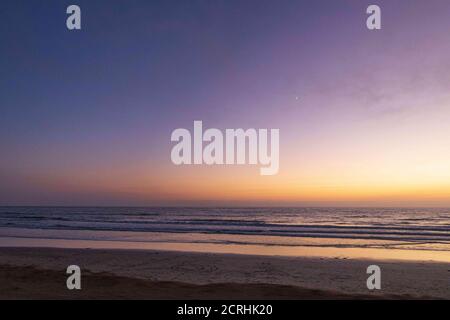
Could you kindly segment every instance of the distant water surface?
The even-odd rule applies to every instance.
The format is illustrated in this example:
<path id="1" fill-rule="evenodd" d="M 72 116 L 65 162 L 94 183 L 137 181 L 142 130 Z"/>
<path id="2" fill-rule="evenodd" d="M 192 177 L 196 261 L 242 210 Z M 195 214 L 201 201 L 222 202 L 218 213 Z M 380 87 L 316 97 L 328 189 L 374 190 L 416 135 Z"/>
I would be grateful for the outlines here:
<path id="1" fill-rule="evenodd" d="M 113 231 L 125 231 L 179 233 L 225 234 L 246 235 L 298 237 L 325 238 L 396 240 L 435 242 L 450 242 L 450 210 L 439 208 L 309 208 L 160 208 L 74 207 L 0 207 L 0 227 L 34 229 Z"/>

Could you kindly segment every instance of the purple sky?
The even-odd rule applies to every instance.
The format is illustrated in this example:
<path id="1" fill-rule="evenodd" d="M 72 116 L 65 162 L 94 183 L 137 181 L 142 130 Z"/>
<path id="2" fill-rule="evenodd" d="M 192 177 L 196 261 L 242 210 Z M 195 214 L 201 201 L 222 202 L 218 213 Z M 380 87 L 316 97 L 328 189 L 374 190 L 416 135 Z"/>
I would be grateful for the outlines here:
<path id="1" fill-rule="evenodd" d="M 65 27 L 67 1 L 19 1 L 5 0 L 0 11 L 0 151 L 0 205 L 140 205 L 214 202 L 227 204 L 284 203 L 377 203 L 381 205 L 413 203 L 436 205 L 450 204 L 450 127 L 450 2 L 446 0 L 382 1 L 339 0 L 283 1 L 248 0 L 244 1 L 76 1 L 82 11 L 82 31 L 70 32 Z M 278 176 L 261 178 L 255 167 L 174 167 L 170 160 L 170 134 L 176 127 L 192 128 L 193 120 L 202 120 L 205 127 L 228 128 L 280 128 L 280 172 Z M 369 31 L 366 27 L 366 7 L 374 2 L 382 8 L 382 31 Z"/>

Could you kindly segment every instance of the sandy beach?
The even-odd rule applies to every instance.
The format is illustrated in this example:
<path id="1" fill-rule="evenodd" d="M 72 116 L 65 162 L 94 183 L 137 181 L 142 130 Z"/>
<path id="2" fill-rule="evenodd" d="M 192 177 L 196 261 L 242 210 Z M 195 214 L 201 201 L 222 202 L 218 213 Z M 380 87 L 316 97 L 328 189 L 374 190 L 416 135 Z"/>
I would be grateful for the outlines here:
<path id="1" fill-rule="evenodd" d="M 404 299 L 427 298 L 450 299 L 450 291 L 447 281 L 450 275 L 450 267 L 448 263 L 425 262 L 386 261 L 300 257 L 263 256 L 134 250 L 61 249 L 52 248 L 0 248 L 0 299 L 7 299 L 380 299 Z M 72 264 L 79 265 L 82 271 L 82 291 L 70 291 L 66 289 L 66 267 Z M 366 267 L 371 264 L 378 264 L 382 270 L 382 290 L 370 291 L 366 288 Z"/>

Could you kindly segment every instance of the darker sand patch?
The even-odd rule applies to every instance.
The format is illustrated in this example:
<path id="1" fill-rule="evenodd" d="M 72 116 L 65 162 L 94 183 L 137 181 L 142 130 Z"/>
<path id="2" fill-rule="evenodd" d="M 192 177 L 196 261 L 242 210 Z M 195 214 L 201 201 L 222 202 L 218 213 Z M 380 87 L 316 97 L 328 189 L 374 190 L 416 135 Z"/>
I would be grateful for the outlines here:
<path id="1" fill-rule="evenodd" d="M 225 283 L 198 285 L 179 282 L 161 281 L 152 281 L 123 277 L 107 273 L 95 273 L 84 271 L 82 277 L 82 291 L 75 290 L 69 291 L 66 287 L 66 277 L 65 270 L 60 271 L 39 269 L 29 266 L 19 266 L 0 265 L 0 299 L 212 299 L 308 299 L 320 300 L 325 299 L 374 299 L 374 296 L 366 295 L 351 295 L 328 291 L 307 289 L 294 286 L 267 284 L 251 284 Z M 401 295 L 397 296 L 384 296 L 381 298 L 392 299 L 411 299 L 411 296 Z"/>

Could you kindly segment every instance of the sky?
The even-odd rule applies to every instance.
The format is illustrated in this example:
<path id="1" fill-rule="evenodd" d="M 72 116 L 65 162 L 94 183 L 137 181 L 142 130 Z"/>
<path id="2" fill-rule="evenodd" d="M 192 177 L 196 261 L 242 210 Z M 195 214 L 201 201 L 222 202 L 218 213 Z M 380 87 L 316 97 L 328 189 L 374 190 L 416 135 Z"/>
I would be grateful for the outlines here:
<path id="1" fill-rule="evenodd" d="M 382 1 L 348 0 L 303 0 L 126 1 L 122 0 L 58 1 L 4 0 L 0 7 L 0 205 L 235 205 L 450 206 L 450 2 L 446 0 Z M 257 165 L 214 166 L 175 166 L 171 161 L 171 132 L 177 128 L 193 129 L 193 120 L 202 120 L 204 128 L 278 128 L 280 132 L 280 169 L 276 176 L 261 176 Z M 70 31 L 66 28 L 66 7 L 72 4 L 80 5 L 82 15 L 82 30 Z M 366 7 L 375 3 L 381 7 L 382 30 L 371 31 L 366 28 Z"/>

